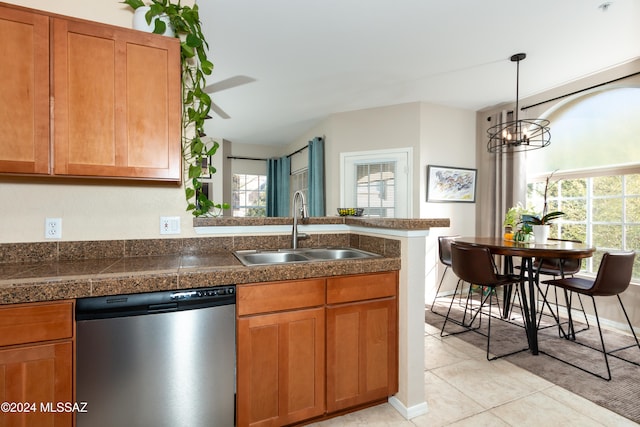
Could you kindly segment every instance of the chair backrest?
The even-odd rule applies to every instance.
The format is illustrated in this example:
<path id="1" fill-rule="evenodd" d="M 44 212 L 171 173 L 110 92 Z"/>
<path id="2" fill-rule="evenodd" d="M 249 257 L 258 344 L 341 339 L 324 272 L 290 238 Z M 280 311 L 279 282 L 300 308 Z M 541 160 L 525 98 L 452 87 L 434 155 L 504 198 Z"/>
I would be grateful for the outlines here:
<path id="1" fill-rule="evenodd" d="M 452 268 L 455 274 L 461 279 L 466 282 L 477 285 L 492 285 L 498 282 L 494 260 L 488 248 L 465 244 L 464 245 L 458 244 L 454 241 L 451 245 L 452 264 Z"/>
<path id="2" fill-rule="evenodd" d="M 558 276 L 561 272 L 566 275 L 573 275 L 578 273 L 582 266 L 582 260 L 575 258 L 562 260 L 559 258 L 547 258 L 539 260 L 541 261 L 541 269 L 551 271 L 556 269 Z M 570 239 L 565 239 L 549 238 L 550 241 L 561 241 L 577 243 L 582 243 L 582 240 Z"/>
<path id="3" fill-rule="evenodd" d="M 561 272 L 565 275 L 572 275 L 577 274 L 580 270 L 582 265 L 581 263 L 582 259 L 572 258 L 568 258 L 563 260 L 559 258 L 544 258 L 546 259 L 541 259 L 540 266 L 543 271 L 556 271 L 559 276 Z M 537 268 L 537 262 L 536 265 Z"/>
<path id="4" fill-rule="evenodd" d="M 453 240 L 461 236 L 439 236 L 438 238 L 439 252 L 439 256 L 440 262 L 450 267 L 452 266 L 451 257 L 451 244 Z"/>
<path id="5" fill-rule="evenodd" d="M 635 251 L 625 251 L 627 252 L 604 253 L 601 262 L 595 281 L 589 293 L 595 296 L 608 296 L 617 295 L 625 291 L 630 284 L 635 256 Z"/>

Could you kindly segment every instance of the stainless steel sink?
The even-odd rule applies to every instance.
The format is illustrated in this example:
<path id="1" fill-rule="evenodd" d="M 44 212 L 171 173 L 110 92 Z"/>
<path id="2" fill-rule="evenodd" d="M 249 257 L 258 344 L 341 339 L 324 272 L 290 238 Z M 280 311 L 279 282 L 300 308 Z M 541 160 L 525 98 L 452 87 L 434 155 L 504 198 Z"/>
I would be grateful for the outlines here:
<path id="1" fill-rule="evenodd" d="M 292 262 L 307 261 L 308 258 L 298 253 L 282 252 L 256 252 L 244 254 L 238 259 L 246 265 L 267 264 L 288 263 Z M 235 256 L 238 256 L 237 252 Z"/>
<path id="2" fill-rule="evenodd" d="M 244 266 L 294 263 L 307 262 L 314 262 L 335 260 L 358 259 L 380 257 L 380 255 L 357 249 L 351 248 L 306 248 L 304 249 L 256 250 L 245 250 L 235 251 L 234 254 Z"/>
<path id="3" fill-rule="evenodd" d="M 328 260 L 351 259 L 368 258 L 378 255 L 356 249 L 348 248 L 320 248 L 316 249 L 309 249 L 305 251 L 305 254 L 310 257 L 315 259 Z"/>

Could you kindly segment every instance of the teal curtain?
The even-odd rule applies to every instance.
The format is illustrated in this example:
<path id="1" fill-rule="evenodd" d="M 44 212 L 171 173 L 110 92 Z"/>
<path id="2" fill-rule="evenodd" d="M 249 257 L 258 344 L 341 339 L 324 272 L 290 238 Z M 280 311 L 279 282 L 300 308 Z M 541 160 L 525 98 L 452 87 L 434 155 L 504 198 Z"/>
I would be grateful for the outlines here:
<path id="1" fill-rule="evenodd" d="M 309 216 L 318 217 L 325 216 L 325 178 L 324 141 L 322 137 L 317 137 L 309 142 L 308 151 L 308 201 L 307 201 Z"/>
<path id="2" fill-rule="evenodd" d="M 290 181 L 290 158 L 286 156 L 279 158 L 272 158 L 267 160 L 267 217 L 284 217 L 289 216 L 289 203 Z"/>

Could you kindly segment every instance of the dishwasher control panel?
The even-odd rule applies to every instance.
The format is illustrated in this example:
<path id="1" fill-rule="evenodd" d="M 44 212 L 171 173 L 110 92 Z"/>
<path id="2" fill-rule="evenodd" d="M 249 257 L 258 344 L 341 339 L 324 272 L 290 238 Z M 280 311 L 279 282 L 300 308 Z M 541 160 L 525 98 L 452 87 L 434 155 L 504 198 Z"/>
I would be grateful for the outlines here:
<path id="1" fill-rule="evenodd" d="M 146 293 L 81 298 L 76 300 L 76 320 L 86 320 L 154 314 L 235 304 L 236 300 L 235 284 L 221 286 L 191 289 L 163 291 Z"/>
<path id="2" fill-rule="evenodd" d="M 170 295 L 170 299 L 175 301 L 182 300 L 202 298 L 220 296 L 226 296 L 235 294 L 235 286 L 221 286 L 217 287 L 202 289 L 185 291 L 175 292 Z"/>

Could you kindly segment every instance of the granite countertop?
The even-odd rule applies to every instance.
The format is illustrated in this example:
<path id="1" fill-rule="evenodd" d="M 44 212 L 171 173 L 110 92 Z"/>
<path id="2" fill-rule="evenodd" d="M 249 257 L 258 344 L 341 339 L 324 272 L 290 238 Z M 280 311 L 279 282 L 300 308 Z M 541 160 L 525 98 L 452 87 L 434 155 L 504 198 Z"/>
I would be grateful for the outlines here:
<path id="1" fill-rule="evenodd" d="M 322 261 L 246 267 L 235 258 L 232 251 L 246 249 L 273 249 L 290 247 L 290 235 L 250 235 L 165 239 L 57 242 L 11 243 L 0 244 L 0 304 L 9 304 L 135 293 L 175 289 L 187 289 L 223 285 L 297 279 L 400 270 L 400 242 L 392 238 L 372 236 L 355 232 L 312 234 L 309 239 L 301 242 L 303 247 L 353 247 L 383 255 L 378 258 Z M 308 219 L 307 224 L 341 224 L 372 229 L 379 228 L 402 230 L 418 230 L 449 226 L 449 218 L 420 219 L 394 219 L 334 216 Z M 249 229 L 253 226 L 291 224 L 291 218 L 194 218 L 194 227 L 229 226 L 241 226 Z"/>
<path id="2" fill-rule="evenodd" d="M 174 255 L 125 258 L 112 258 L 32 263 L 0 264 L 0 304 L 8 304 L 78 298 L 91 296 L 114 295 L 176 289 L 184 289 L 222 285 L 297 279 L 394 270 L 400 269 L 400 258 L 390 257 L 351 260 L 325 261 L 247 267 L 241 264 L 230 251 L 208 254 Z"/>
<path id="3" fill-rule="evenodd" d="M 332 217 L 312 217 L 305 220 L 304 224 L 314 225 L 321 224 L 343 224 L 361 227 L 401 230 L 423 230 L 438 227 L 450 227 L 450 220 L 447 218 L 420 218 L 416 219 L 408 218 L 382 218 L 347 216 L 334 216 Z M 215 218 L 194 218 L 193 223 L 194 227 L 219 226 L 250 226 L 273 225 L 292 225 L 292 217 L 263 217 L 249 218 L 227 217 L 217 217 Z"/>

